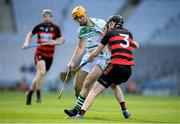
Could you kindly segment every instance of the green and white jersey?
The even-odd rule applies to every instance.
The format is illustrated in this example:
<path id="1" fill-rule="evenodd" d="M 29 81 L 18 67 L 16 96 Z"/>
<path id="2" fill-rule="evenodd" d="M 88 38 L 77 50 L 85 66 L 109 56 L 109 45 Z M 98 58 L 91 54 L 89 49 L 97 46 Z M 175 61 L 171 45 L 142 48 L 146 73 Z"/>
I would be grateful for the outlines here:
<path id="1" fill-rule="evenodd" d="M 78 29 L 78 37 L 86 42 L 86 52 L 89 53 L 93 51 L 98 45 L 100 42 L 102 38 L 102 36 L 98 33 L 101 32 L 104 27 L 106 24 L 106 22 L 104 20 L 95 18 L 90 18 L 90 19 L 93 23 L 95 25 L 91 26 L 80 26 Z"/>

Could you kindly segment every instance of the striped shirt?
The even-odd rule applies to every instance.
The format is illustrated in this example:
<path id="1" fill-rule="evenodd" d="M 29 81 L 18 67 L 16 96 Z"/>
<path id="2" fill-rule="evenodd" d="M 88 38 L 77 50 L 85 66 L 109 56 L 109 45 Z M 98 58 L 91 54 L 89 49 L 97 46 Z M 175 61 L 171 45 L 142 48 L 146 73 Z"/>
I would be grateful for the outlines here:
<path id="1" fill-rule="evenodd" d="M 131 33 L 126 29 L 121 29 L 117 28 L 113 30 L 105 35 L 100 43 L 104 45 L 109 44 L 111 51 L 111 55 L 110 62 L 113 64 L 126 65 L 130 65 L 130 66 L 134 65 L 134 57 L 132 53 L 132 51 L 133 47 L 131 45 L 133 41 L 133 37 Z"/>
<path id="2" fill-rule="evenodd" d="M 33 35 L 37 34 L 37 42 L 38 44 L 46 42 L 50 42 L 51 40 L 55 40 L 60 37 L 61 37 L 61 33 L 60 28 L 56 25 L 52 23 L 47 24 L 43 23 L 37 25 L 33 28 L 32 33 Z M 38 46 L 36 49 L 35 54 L 41 54 L 42 56 L 49 57 L 53 57 L 54 55 L 55 46 L 47 45 L 43 46 Z"/>
<path id="3" fill-rule="evenodd" d="M 102 38 L 102 36 L 98 33 L 101 32 L 104 27 L 106 24 L 106 22 L 104 20 L 95 18 L 90 18 L 91 22 L 92 20 L 93 26 L 81 26 L 79 27 L 77 33 L 78 31 L 78 35 L 79 39 L 81 39 L 86 42 L 86 52 L 89 53 L 93 51 L 98 45 L 100 42 Z"/>

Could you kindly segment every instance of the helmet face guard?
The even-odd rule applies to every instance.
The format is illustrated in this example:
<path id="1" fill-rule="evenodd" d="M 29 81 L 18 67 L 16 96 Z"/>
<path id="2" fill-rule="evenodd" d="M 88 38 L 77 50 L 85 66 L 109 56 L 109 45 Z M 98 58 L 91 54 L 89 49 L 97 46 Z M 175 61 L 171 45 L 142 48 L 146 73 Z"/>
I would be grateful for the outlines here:
<path id="1" fill-rule="evenodd" d="M 51 15 L 49 16 L 53 17 L 53 13 L 52 10 L 48 9 L 44 9 L 43 11 L 43 15 L 42 13 L 43 17 L 46 15 Z"/>
<path id="2" fill-rule="evenodd" d="M 115 21 L 115 25 L 119 25 L 123 26 L 124 21 L 122 17 L 119 15 L 114 15 L 110 17 L 109 18 L 106 25 L 108 28 L 109 22 L 113 21 L 114 23 Z"/>
<path id="3" fill-rule="evenodd" d="M 76 19 L 86 15 L 86 11 L 84 7 L 80 6 L 75 7 L 72 11 L 72 16 L 75 21 Z"/>

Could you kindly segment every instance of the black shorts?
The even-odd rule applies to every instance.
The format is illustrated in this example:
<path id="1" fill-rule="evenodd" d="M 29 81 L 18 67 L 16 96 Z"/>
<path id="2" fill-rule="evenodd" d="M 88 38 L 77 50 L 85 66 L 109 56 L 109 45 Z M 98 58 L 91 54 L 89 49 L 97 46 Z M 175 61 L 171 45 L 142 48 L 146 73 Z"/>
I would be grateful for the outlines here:
<path id="1" fill-rule="evenodd" d="M 104 69 L 103 74 L 99 77 L 98 82 L 104 86 L 106 88 L 107 88 L 113 84 L 120 84 L 126 82 L 129 78 L 131 74 L 131 66 L 118 65 L 116 64 L 114 65 L 110 63 L 109 64 L 105 70 Z"/>
<path id="2" fill-rule="evenodd" d="M 52 64 L 53 58 L 54 57 L 46 57 L 40 54 L 35 54 L 34 60 L 35 62 L 35 66 L 39 60 L 44 60 L 45 62 L 46 70 L 47 72 L 50 68 Z"/>

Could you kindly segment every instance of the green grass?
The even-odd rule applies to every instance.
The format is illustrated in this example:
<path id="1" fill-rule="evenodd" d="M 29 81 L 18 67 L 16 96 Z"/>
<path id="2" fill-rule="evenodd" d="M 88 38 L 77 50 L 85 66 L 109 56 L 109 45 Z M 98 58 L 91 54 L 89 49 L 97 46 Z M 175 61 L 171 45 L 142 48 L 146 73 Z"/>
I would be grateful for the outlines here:
<path id="1" fill-rule="evenodd" d="M 15 92 L 0 92 L 0 123 L 35 123 L 33 122 L 40 123 L 132 123 L 130 122 L 137 123 L 180 123 L 180 97 L 160 97 L 152 96 L 154 97 L 144 96 L 125 96 L 129 111 L 133 114 L 130 119 L 124 119 L 121 112 L 120 107 L 113 95 L 114 94 L 108 95 L 107 93 L 98 97 L 92 106 L 86 114 L 84 120 L 64 119 L 67 116 L 63 112 L 64 109 L 73 107 L 75 103 L 75 99 L 73 95 L 63 94 L 61 100 L 58 100 L 58 93 L 43 93 L 43 100 L 41 104 L 35 103 L 33 98 L 32 106 L 25 106 L 25 93 Z"/>

